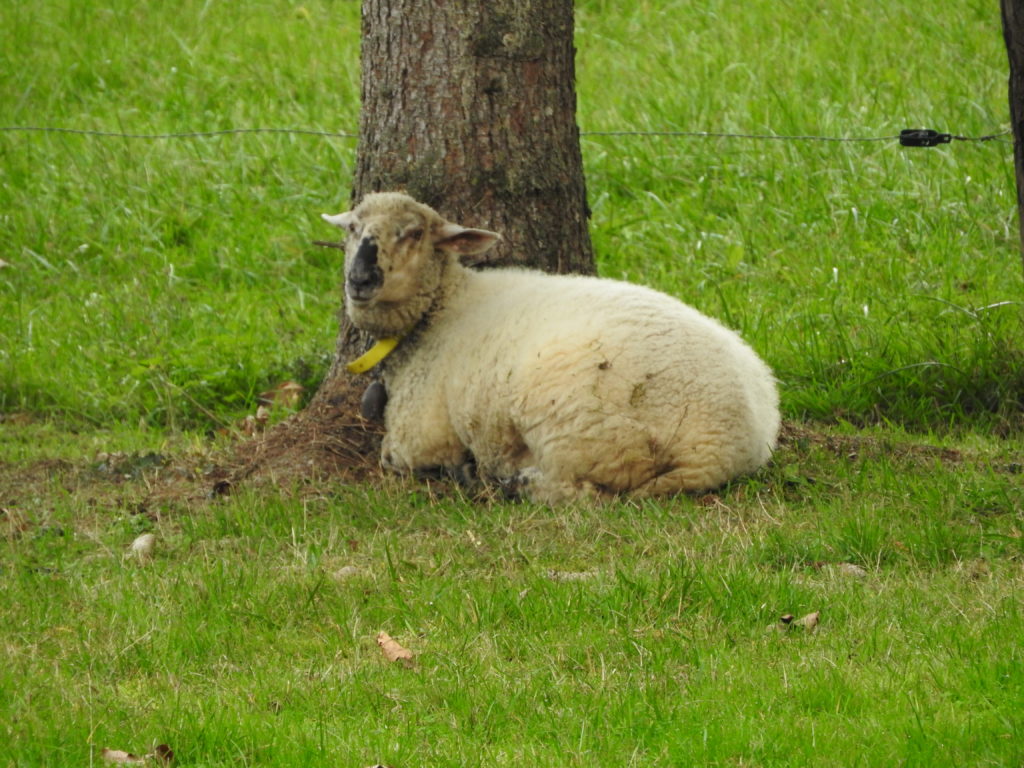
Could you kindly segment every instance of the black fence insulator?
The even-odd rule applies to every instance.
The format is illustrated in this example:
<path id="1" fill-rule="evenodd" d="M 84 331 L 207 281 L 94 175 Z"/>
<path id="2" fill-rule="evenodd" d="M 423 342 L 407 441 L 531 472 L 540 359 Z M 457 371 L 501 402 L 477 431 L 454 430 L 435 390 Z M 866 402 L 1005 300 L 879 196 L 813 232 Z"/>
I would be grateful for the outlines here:
<path id="1" fill-rule="evenodd" d="M 951 134 L 943 133 L 929 129 L 905 129 L 900 132 L 899 140 L 901 146 L 918 147 L 933 147 L 941 144 L 950 143 L 953 137 Z"/>

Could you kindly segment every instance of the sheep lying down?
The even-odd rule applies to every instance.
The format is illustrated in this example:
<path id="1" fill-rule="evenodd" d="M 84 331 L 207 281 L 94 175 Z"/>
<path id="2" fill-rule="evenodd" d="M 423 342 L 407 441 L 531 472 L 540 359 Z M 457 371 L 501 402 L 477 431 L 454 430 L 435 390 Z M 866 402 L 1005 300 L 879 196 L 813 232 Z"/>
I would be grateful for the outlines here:
<path id="1" fill-rule="evenodd" d="M 364 369 L 379 357 L 387 396 L 382 462 L 398 472 L 445 471 L 464 477 L 470 467 L 480 479 L 522 491 L 533 500 L 549 503 L 620 494 L 647 496 L 711 489 L 767 463 L 775 446 L 780 422 L 777 390 L 770 370 L 737 334 L 668 295 L 624 282 L 583 276 L 558 276 L 522 269 L 472 270 L 461 265 L 459 257 L 482 254 L 501 238 L 497 233 L 458 226 L 402 193 L 371 193 L 352 211 L 323 218 L 348 232 L 345 248 L 346 313 L 355 326 L 382 340 L 355 369 Z"/>

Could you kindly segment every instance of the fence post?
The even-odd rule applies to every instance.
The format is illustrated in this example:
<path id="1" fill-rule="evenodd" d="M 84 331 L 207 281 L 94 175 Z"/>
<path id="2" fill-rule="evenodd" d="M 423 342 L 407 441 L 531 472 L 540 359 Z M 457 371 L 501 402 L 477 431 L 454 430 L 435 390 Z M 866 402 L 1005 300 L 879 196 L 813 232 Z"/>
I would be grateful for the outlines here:
<path id="1" fill-rule="evenodd" d="M 1024 0 L 1000 0 L 1003 32 L 1009 61 L 1009 99 L 1010 115 L 1014 140 L 1014 154 L 1015 172 L 1018 206 L 1018 220 L 1022 262 L 1024 266 Z"/>

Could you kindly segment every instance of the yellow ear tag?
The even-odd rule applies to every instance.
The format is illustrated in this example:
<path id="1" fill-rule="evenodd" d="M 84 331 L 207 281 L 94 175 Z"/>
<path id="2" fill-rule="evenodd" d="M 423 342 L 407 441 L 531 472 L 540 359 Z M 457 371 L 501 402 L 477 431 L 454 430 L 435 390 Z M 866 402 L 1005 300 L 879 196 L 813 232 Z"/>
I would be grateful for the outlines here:
<path id="1" fill-rule="evenodd" d="M 351 373 L 357 374 L 366 372 L 370 370 L 378 364 L 389 354 L 394 350 L 400 340 L 400 337 L 389 337 L 378 340 L 369 350 L 359 357 L 347 364 L 347 370 Z"/>

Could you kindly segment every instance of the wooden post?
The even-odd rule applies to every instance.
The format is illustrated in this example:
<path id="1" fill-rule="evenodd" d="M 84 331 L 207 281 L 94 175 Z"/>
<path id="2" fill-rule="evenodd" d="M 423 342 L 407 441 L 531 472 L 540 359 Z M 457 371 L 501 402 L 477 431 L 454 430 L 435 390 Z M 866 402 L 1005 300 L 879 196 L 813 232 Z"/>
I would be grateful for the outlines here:
<path id="1" fill-rule="evenodd" d="M 1009 62 L 1009 103 L 1011 123 L 1014 140 L 1014 154 L 1015 172 L 1018 206 L 1018 219 L 1022 259 L 1024 265 L 1024 0 L 1000 0 L 1003 31 Z"/>

